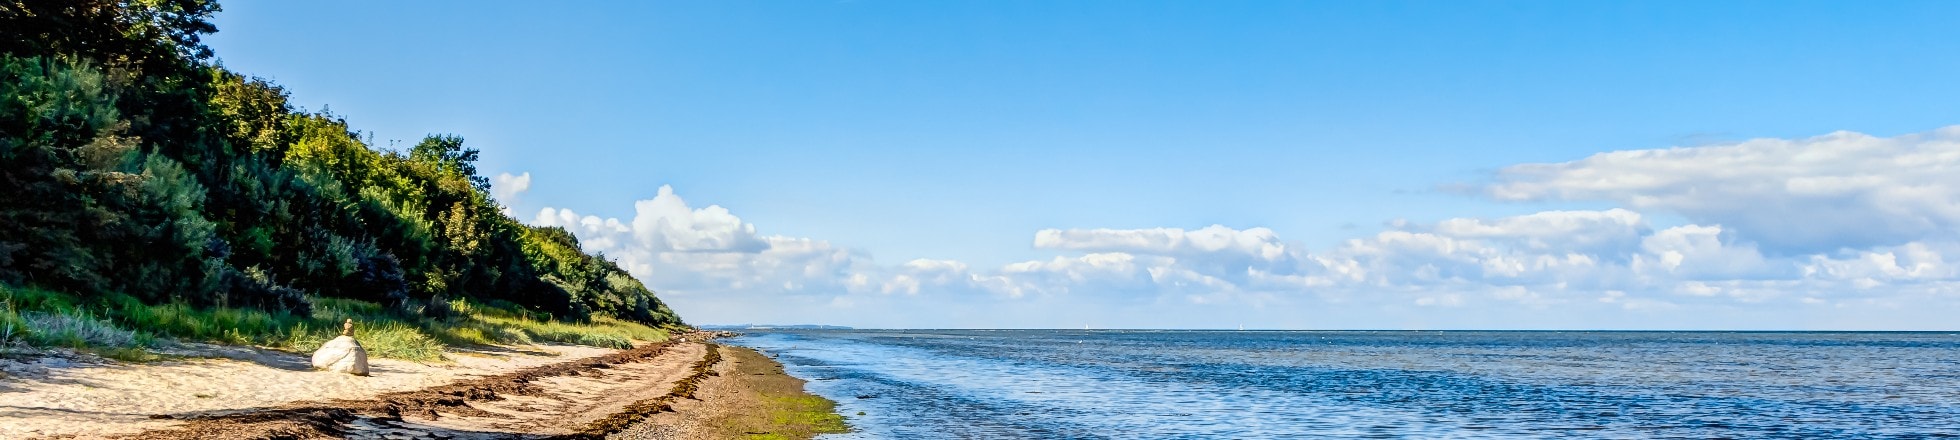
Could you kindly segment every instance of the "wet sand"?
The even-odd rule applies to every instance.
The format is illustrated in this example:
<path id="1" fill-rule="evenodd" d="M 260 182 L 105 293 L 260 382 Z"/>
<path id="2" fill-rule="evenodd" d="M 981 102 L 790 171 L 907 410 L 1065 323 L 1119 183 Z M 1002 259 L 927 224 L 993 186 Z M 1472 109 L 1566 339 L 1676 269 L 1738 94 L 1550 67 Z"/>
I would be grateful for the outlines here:
<path id="1" fill-rule="evenodd" d="M 834 412 L 834 403 L 806 392 L 803 380 L 787 375 L 781 364 L 752 349 L 742 347 L 722 346 L 726 361 L 716 368 L 717 379 L 705 381 L 695 393 L 699 400 L 683 400 L 672 403 L 673 411 L 659 413 L 643 419 L 614 438 L 639 440 L 764 438 L 807 439 L 818 434 L 844 432 L 847 428 L 842 417 Z"/>

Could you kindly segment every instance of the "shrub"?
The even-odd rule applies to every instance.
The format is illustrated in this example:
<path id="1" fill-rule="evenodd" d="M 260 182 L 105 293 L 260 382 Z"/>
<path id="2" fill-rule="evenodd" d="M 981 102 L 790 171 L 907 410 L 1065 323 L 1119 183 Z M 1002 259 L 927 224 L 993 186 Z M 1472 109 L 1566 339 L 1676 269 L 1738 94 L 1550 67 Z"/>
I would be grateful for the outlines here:
<path id="1" fill-rule="evenodd" d="M 583 323 L 538 319 L 539 315 L 507 303 L 490 305 L 464 300 L 438 302 L 453 315 L 448 319 L 431 319 L 373 302 L 331 298 L 308 298 L 313 312 L 307 316 L 249 308 L 200 307 L 178 302 L 150 306 L 132 296 L 112 294 L 85 301 L 78 297 L 44 290 L 0 286 L 0 350 L 30 345 L 82 348 L 116 359 L 139 360 L 156 358 L 146 351 L 158 337 L 239 345 L 252 345 L 308 353 L 340 334 L 342 321 L 351 318 L 357 322 L 356 334 L 371 356 L 420 361 L 441 360 L 446 345 L 562 343 L 629 349 L 635 341 L 664 341 L 668 332 L 634 322 L 602 317 Z"/>
<path id="2" fill-rule="evenodd" d="M 144 346 L 147 338 L 140 338 L 136 332 L 120 328 L 110 323 L 97 319 L 87 312 L 57 313 L 28 312 L 20 314 L 21 319 L 32 332 L 31 336 L 39 345 L 75 348 L 105 347 L 110 348 L 135 348 Z"/>
<path id="3" fill-rule="evenodd" d="M 379 325 L 368 325 L 365 330 L 358 330 L 357 336 L 369 354 L 378 357 L 422 361 L 432 361 L 442 359 L 444 345 L 439 341 L 422 332 L 419 328 L 397 322 L 384 322 Z"/>

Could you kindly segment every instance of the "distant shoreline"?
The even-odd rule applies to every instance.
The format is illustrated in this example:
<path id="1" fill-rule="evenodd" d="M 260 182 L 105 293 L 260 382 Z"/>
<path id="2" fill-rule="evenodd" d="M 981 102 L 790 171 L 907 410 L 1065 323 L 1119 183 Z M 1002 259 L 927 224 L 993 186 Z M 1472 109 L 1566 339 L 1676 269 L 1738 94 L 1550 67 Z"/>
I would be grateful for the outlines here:
<path id="1" fill-rule="evenodd" d="M 733 331 L 748 330 L 857 330 L 852 327 L 832 325 L 800 324 L 779 325 L 775 324 L 731 324 L 729 325 L 700 325 L 695 327 L 704 330 L 729 330 Z"/>

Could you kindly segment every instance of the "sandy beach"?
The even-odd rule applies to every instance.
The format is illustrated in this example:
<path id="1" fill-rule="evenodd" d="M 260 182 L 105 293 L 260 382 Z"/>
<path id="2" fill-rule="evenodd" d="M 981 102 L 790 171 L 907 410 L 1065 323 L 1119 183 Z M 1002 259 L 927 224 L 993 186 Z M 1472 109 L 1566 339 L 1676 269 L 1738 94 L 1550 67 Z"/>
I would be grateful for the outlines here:
<path id="1" fill-rule="evenodd" d="M 753 351 L 701 342 L 699 336 L 621 350 L 574 346 L 497 347 L 451 353 L 451 362 L 425 364 L 376 358 L 369 377 L 313 371 L 299 354 L 236 347 L 200 346 L 183 353 L 206 357 L 135 365 L 70 354 L 0 360 L 0 438 L 50 439 L 183 438 L 409 438 L 438 439 L 627 438 L 743 438 L 758 432 L 776 432 L 788 438 L 807 438 L 820 430 L 784 426 L 767 420 L 771 402 L 794 401 L 774 396 L 801 395 L 801 381 L 782 375 L 780 366 Z"/>

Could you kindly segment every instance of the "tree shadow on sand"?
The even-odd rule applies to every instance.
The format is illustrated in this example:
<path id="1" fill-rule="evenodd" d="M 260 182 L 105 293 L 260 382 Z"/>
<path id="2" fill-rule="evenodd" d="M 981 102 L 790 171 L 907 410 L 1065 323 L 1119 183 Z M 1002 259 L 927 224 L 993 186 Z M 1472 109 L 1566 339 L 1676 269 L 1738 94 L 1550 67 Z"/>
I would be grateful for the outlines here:
<path id="1" fill-rule="evenodd" d="M 293 353 L 246 346 L 231 346 L 196 343 L 186 343 L 179 346 L 158 350 L 161 354 L 186 360 L 207 359 L 227 359 L 248 362 L 272 368 L 290 371 L 313 371 L 310 357 Z"/>
<path id="2" fill-rule="evenodd" d="M 133 438 L 177 439 L 206 438 L 223 438 L 229 434 L 258 431 L 280 432 L 305 437 L 319 437 L 357 439 L 502 440 L 530 440 L 559 438 L 561 436 L 485 429 L 477 430 L 439 427 L 408 422 L 396 417 L 372 417 L 329 403 L 317 406 L 289 407 L 259 407 L 187 412 L 149 417 L 184 421 L 181 426 L 139 434 Z"/>
<path id="3" fill-rule="evenodd" d="M 150 414 L 80 410 L 76 409 L 29 406 L 0 405 L 0 419 L 27 418 L 42 414 L 56 413 L 73 415 L 102 416 L 145 417 L 150 417 Z"/>

